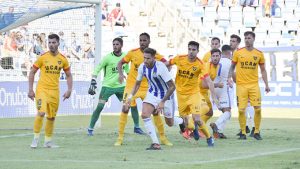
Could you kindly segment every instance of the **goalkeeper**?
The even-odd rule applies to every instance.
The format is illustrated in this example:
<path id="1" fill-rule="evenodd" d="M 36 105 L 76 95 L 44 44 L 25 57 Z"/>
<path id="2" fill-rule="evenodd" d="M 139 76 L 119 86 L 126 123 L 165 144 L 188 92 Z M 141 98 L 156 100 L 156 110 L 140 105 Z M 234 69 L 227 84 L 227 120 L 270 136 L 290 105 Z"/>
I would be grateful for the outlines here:
<path id="1" fill-rule="evenodd" d="M 121 100 L 122 102 L 125 85 L 125 83 L 120 84 L 118 80 L 119 76 L 118 72 L 117 67 L 118 62 L 127 54 L 123 52 L 122 53 L 123 41 L 121 38 L 115 38 L 113 41 L 113 52 L 112 52 L 108 54 L 102 59 L 100 63 L 94 70 L 92 76 L 91 84 L 89 89 L 88 92 L 90 95 L 95 95 L 96 91 L 95 90 L 97 85 L 96 80 L 97 76 L 102 69 L 104 69 L 104 79 L 102 84 L 102 88 L 99 97 L 99 101 L 97 107 L 94 111 L 91 118 L 89 127 L 88 128 L 88 136 L 93 136 L 94 126 L 98 119 L 101 112 L 109 98 L 111 96 L 115 94 L 119 100 L 120 102 Z M 143 134 L 143 132 L 139 127 L 139 117 L 137 113 L 137 115 L 133 114 L 132 116 L 134 121 L 135 129 L 140 131 L 141 132 L 137 134 Z M 123 68 L 126 72 L 127 73 L 129 69 L 128 65 L 126 64 Z"/>

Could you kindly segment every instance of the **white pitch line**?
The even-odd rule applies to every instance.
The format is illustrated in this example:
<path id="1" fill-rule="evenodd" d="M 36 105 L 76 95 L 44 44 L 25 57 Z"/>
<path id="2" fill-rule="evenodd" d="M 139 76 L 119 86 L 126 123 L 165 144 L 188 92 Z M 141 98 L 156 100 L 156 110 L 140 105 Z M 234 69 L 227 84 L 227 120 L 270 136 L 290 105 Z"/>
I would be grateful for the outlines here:
<path id="1" fill-rule="evenodd" d="M 168 161 L 170 162 L 162 161 L 134 161 L 128 160 L 125 161 L 121 160 L 117 161 L 113 161 L 103 160 L 105 161 L 97 160 L 71 160 L 73 159 L 67 160 L 69 159 L 63 160 L 38 160 L 10 159 L 0 159 L 0 162 L 31 162 L 29 163 L 36 162 L 58 162 L 67 163 L 65 162 L 74 163 L 121 163 L 126 164 L 124 163 L 131 164 L 137 164 L 135 163 L 144 164 L 160 164 L 179 165 L 194 165 L 199 164 L 214 163 L 231 161 L 238 160 L 253 158 L 257 157 L 266 156 L 283 153 L 289 152 L 298 151 L 300 150 L 300 148 L 293 148 L 289 149 L 286 149 L 261 153 L 251 154 L 253 155 L 241 156 L 237 157 L 220 159 L 203 161 L 194 161 L 186 162 L 188 161 L 182 162 L 175 162 Z"/>
<path id="2" fill-rule="evenodd" d="M 5 138 L 20 137 L 28 136 L 32 136 L 34 134 L 32 133 L 22 133 L 24 134 L 19 134 L 5 135 L 0 136 L 0 139 Z M 82 130 L 78 130 L 74 131 L 67 131 L 61 132 L 61 131 L 53 133 L 55 134 L 70 133 L 76 133 L 80 131 L 84 131 Z"/>

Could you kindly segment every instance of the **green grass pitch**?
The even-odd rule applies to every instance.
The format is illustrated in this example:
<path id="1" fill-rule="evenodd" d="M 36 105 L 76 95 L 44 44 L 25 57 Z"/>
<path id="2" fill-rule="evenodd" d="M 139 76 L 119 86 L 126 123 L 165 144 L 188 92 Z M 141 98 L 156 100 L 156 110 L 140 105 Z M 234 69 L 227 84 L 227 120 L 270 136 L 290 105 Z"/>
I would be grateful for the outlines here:
<path id="1" fill-rule="evenodd" d="M 89 169 L 96 168 L 103 169 L 107 168 L 112 169 L 156 169 L 160 168 L 169 169 L 191 169 L 208 168 L 215 169 L 219 168 L 226 169 L 259 169 L 300 169 L 300 120 L 287 118 L 263 118 L 262 125 L 262 141 L 257 141 L 250 137 L 245 140 L 237 140 L 238 122 L 236 118 L 232 118 L 228 125 L 225 133 L 229 138 L 225 140 L 215 140 L 215 148 L 207 148 L 206 140 L 202 139 L 198 141 L 191 140 L 191 141 L 184 140 L 179 133 L 179 128 L 175 127 L 171 128 L 165 127 L 168 138 L 175 145 L 171 147 L 162 146 L 163 150 L 159 151 L 148 151 L 144 150 L 150 145 L 150 137 L 133 134 L 133 126 L 131 118 L 129 116 L 125 134 L 124 145 L 120 147 L 114 147 L 113 145 L 117 138 L 118 122 L 118 116 L 110 116 L 106 115 L 102 117 L 102 127 L 96 129 L 94 137 L 87 137 L 86 132 L 90 116 L 58 116 L 56 122 L 54 140 L 61 148 L 51 149 L 42 148 L 43 140 L 43 136 L 40 142 L 40 148 L 36 149 L 29 148 L 32 138 L 32 134 L 33 118 L 24 118 L 0 119 L 0 169 L 51 169 L 55 168 L 60 169 Z M 140 120 L 142 127 L 144 123 Z"/>

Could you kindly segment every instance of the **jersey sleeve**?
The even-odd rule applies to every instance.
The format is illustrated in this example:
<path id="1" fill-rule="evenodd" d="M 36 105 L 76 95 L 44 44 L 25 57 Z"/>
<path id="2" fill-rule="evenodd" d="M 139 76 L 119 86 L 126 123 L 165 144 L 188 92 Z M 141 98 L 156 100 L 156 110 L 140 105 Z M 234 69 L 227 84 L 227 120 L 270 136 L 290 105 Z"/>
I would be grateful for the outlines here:
<path id="1" fill-rule="evenodd" d="M 70 70 L 70 65 L 67 59 L 65 57 L 63 60 L 64 64 L 63 65 L 63 70 L 66 71 Z"/>
<path id="2" fill-rule="evenodd" d="M 175 65 L 174 64 L 176 65 L 178 62 L 178 60 L 179 56 L 177 56 L 169 60 L 169 64 L 171 65 Z"/>
<path id="3" fill-rule="evenodd" d="M 41 68 L 43 64 L 43 57 L 39 57 L 35 62 L 33 65 L 33 67 L 35 67 L 37 69 Z"/>
<path id="4" fill-rule="evenodd" d="M 136 80 L 138 81 L 142 81 L 143 77 L 143 70 L 144 64 L 141 64 L 138 69 L 138 74 Z"/>
<path id="5" fill-rule="evenodd" d="M 132 59 L 132 52 L 130 51 L 123 57 L 123 61 L 127 63 L 129 63 Z"/>
<path id="6" fill-rule="evenodd" d="M 162 62 L 166 62 L 167 60 L 160 54 L 156 54 L 155 57 L 155 59 Z"/>
<path id="7" fill-rule="evenodd" d="M 232 62 L 232 63 L 236 64 L 238 61 L 238 52 L 237 51 L 233 53 Z"/>
<path id="8" fill-rule="evenodd" d="M 103 68 L 106 64 L 108 56 L 107 58 L 107 56 L 103 58 L 100 62 L 94 69 L 94 70 L 92 74 L 94 76 L 98 76 L 98 75 Z"/>
<path id="9" fill-rule="evenodd" d="M 265 62 L 265 58 L 263 53 L 261 53 L 261 57 L 259 63 L 260 64 L 264 64 Z"/>
<path id="10" fill-rule="evenodd" d="M 160 71 L 159 69 L 160 75 L 164 81 L 164 82 L 168 82 L 168 81 L 172 80 L 172 79 L 171 75 L 166 66 L 162 63 L 160 66 Z"/>

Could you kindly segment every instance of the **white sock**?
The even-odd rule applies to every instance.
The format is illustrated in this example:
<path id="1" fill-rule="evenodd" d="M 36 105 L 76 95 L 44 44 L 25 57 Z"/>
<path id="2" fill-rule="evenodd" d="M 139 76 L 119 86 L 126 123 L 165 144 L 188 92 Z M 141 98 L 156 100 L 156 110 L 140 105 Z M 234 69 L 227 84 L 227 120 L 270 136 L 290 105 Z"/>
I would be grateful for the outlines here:
<path id="1" fill-rule="evenodd" d="M 178 126 L 178 125 L 183 123 L 183 119 L 179 117 L 174 117 L 174 122 L 173 126 Z"/>
<path id="2" fill-rule="evenodd" d="M 228 121 L 229 121 L 231 117 L 231 113 L 229 111 L 225 111 L 218 119 L 215 123 L 217 125 L 219 132 L 223 132 L 224 128 L 225 130 L 225 126 L 227 122 Z"/>
<path id="3" fill-rule="evenodd" d="M 247 126 L 251 127 L 248 125 L 252 125 L 250 126 L 254 127 L 254 110 L 253 106 L 249 106 L 247 107 L 245 112 L 250 115 L 247 117 Z"/>
<path id="4" fill-rule="evenodd" d="M 159 143 L 156 133 L 155 128 L 152 122 L 151 118 L 145 118 L 147 119 L 143 119 L 145 128 L 146 128 L 147 134 L 151 137 L 152 141 L 152 143 L 156 143 L 159 144 Z"/>

